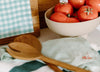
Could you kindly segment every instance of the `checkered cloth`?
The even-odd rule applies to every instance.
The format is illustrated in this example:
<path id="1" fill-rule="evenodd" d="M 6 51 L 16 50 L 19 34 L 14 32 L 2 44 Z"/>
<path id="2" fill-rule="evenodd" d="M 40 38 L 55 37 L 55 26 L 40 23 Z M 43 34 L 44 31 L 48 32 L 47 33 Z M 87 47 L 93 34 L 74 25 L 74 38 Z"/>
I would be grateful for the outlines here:
<path id="1" fill-rule="evenodd" d="M 30 4 L 30 0 L 0 0 L 0 39 L 3 38 L 17 35 L 27 33 L 35 31 L 33 29 L 33 25 L 31 11 Z"/>

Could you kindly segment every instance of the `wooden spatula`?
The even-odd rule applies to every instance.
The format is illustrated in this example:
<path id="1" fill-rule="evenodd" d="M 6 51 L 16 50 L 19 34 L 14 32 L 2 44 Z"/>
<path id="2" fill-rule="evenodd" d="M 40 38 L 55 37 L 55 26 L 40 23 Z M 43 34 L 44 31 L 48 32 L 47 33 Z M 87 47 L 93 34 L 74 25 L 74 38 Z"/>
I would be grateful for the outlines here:
<path id="1" fill-rule="evenodd" d="M 26 43 L 32 46 L 38 50 L 40 53 L 42 48 L 40 41 L 33 35 L 29 34 L 23 34 L 25 35 L 21 35 L 15 38 L 14 41 L 15 42 L 21 42 Z M 61 70 L 55 65 L 48 63 L 46 63 L 48 66 L 56 72 L 64 72 Z"/>
<path id="2" fill-rule="evenodd" d="M 35 48 L 28 44 L 20 42 L 14 42 L 9 44 L 8 43 L 9 48 L 7 48 L 8 53 L 12 56 L 19 59 L 30 60 L 34 60 L 39 59 L 52 64 L 63 67 L 64 68 L 77 72 L 91 72 L 86 70 L 70 65 L 63 62 L 58 61 L 44 56 L 40 53 L 42 52 L 40 52 Z"/>

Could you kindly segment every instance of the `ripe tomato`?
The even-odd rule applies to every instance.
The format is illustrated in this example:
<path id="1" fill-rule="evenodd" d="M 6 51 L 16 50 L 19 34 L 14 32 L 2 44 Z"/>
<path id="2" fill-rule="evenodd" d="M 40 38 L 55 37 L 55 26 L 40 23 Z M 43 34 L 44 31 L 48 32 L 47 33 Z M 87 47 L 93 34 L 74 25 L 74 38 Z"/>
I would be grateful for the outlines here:
<path id="1" fill-rule="evenodd" d="M 74 12 L 72 16 L 76 18 L 78 18 L 78 11 L 75 12 L 75 14 Z"/>
<path id="2" fill-rule="evenodd" d="M 86 5 L 92 6 L 93 7 L 97 9 L 99 13 L 100 11 L 100 0 L 86 0 Z"/>
<path id="3" fill-rule="evenodd" d="M 66 23 L 73 23 L 80 22 L 77 18 L 71 17 L 72 18 L 67 18 Z"/>
<path id="4" fill-rule="evenodd" d="M 73 8 L 71 4 L 67 3 L 59 3 L 55 6 L 54 11 L 57 12 L 61 12 L 67 15 L 67 14 L 71 14 L 71 16 L 73 12 Z"/>
<path id="5" fill-rule="evenodd" d="M 50 21 L 51 20 L 58 22 L 62 22 L 62 23 L 66 22 L 67 16 L 65 14 L 58 12 L 53 13 L 50 17 Z"/>
<path id="6" fill-rule="evenodd" d="M 68 0 L 68 4 L 69 2 L 73 7 L 77 9 L 84 5 L 85 4 L 85 0 Z"/>
<path id="7" fill-rule="evenodd" d="M 88 6 L 82 6 L 78 11 L 78 17 L 80 21 L 85 21 L 97 18 L 98 16 L 98 11 L 92 7 Z"/>

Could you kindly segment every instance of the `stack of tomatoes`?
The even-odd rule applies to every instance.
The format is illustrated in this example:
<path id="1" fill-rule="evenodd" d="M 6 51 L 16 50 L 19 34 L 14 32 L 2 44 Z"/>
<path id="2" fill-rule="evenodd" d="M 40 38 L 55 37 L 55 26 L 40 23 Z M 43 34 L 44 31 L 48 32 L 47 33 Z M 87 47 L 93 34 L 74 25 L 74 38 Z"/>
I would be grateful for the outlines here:
<path id="1" fill-rule="evenodd" d="M 72 23 L 86 21 L 94 19 L 98 17 L 100 15 L 98 15 L 100 11 L 100 0 L 68 0 L 68 3 L 58 3 L 54 8 L 54 12 L 50 17 L 50 19 L 57 22 L 68 23 Z"/>

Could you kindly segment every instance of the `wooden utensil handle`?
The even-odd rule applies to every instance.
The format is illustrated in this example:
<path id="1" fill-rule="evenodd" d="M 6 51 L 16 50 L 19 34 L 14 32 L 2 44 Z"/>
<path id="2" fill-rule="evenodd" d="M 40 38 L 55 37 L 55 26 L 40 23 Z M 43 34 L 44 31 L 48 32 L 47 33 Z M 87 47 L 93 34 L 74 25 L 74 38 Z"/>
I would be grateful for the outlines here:
<path id="1" fill-rule="evenodd" d="M 79 68 L 66 63 L 55 60 L 44 56 L 41 56 L 40 59 L 44 61 L 55 65 L 60 66 L 69 70 L 77 72 L 90 72 L 90 71 L 82 69 L 83 68 Z"/>
<path id="2" fill-rule="evenodd" d="M 63 71 L 59 69 L 56 65 L 48 63 L 46 63 L 48 66 L 56 72 L 63 72 Z"/>

